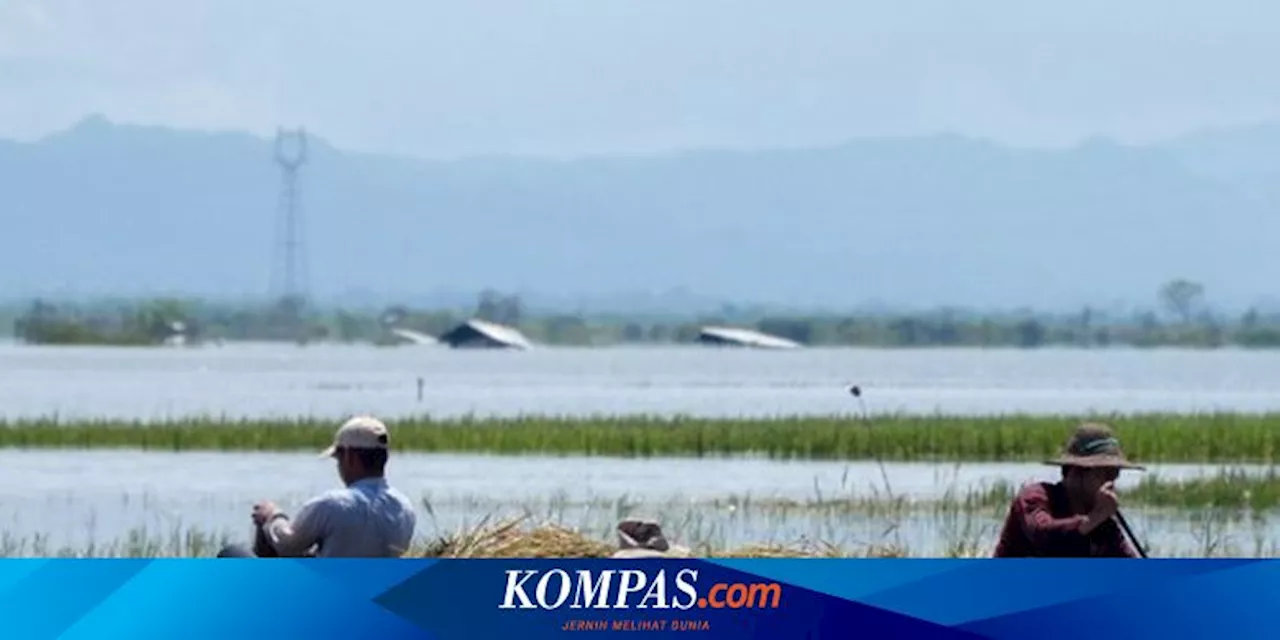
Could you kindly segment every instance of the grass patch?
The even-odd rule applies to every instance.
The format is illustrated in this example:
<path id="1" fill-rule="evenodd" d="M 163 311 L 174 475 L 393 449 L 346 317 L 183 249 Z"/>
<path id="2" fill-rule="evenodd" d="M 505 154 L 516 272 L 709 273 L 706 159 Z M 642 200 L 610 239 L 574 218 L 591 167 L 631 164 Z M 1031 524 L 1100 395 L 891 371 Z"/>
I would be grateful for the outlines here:
<path id="1" fill-rule="evenodd" d="M 759 455 L 773 458 L 920 461 L 1037 461 L 1055 453 L 1080 419 L 1104 420 L 1115 426 L 1128 454 L 1134 459 L 1147 462 L 1272 463 L 1280 437 L 1280 415 L 1217 413 L 1213 414 L 1146 414 L 1069 417 L 1020 415 L 982 417 L 901 415 L 878 417 L 868 422 L 844 416 L 735 419 L 670 418 L 635 416 L 476 418 L 434 420 L 426 417 L 391 420 L 394 447 L 400 451 L 621 456 L 625 457 Z M 337 422 L 327 419 L 226 419 L 210 417 L 161 421 L 24 419 L 0 421 L 0 448 L 135 448 L 170 451 L 204 450 L 319 451 L 330 442 Z"/>
<path id="2" fill-rule="evenodd" d="M 121 558 L 214 557 L 220 549 L 232 540 L 226 534 L 214 534 L 197 527 L 176 527 L 168 532 L 160 533 L 144 528 L 134 529 L 121 538 L 100 543 L 92 542 L 82 547 L 52 546 L 47 536 L 37 534 L 29 537 L 18 537 L 8 531 L 0 532 L 0 557 L 83 558 Z"/>
<path id="3" fill-rule="evenodd" d="M 873 485 L 863 486 L 844 485 L 831 491 L 816 490 L 807 498 L 787 498 L 734 494 L 696 501 L 677 496 L 665 501 L 652 501 L 650 505 L 695 507 L 715 512 L 784 516 L 808 513 L 834 518 L 857 516 L 877 518 L 922 515 L 939 518 L 978 513 L 995 518 L 1002 517 L 1012 498 L 1021 487 L 1020 483 L 999 479 L 967 487 L 948 486 L 937 495 L 917 498 L 891 494 Z M 1141 477 L 1137 485 L 1120 491 L 1122 505 L 1162 508 L 1176 512 L 1215 509 L 1268 511 L 1280 509 L 1280 468 L 1270 467 L 1252 474 L 1243 469 L 1226 468 L 1212 474 L 1181 479 L 1164 478 L 1155 473 Z M 547 501 L 545 512 L 548 517 L 561 517 L 574 508 L 626 514 L 641 503 L 625 497 L 576 501 L 561 497 Z M 1051 470 L 1040 478 L 1045 481 L 1056 481 L 1057 475 Z"/>
<path id="4" fill-rule="evenodd" d="M 638 515 L 659 517 L 675 542 L 689 546 L 698 557 L 984 557 L 989 554 L 1008 503 L 1018 485 L 1004 480 L 981 486 L 949 489 L 938 496 L 918 500 L 868 491 L 853 486 L 799 500 L 731 495 L 709 500 L 631 501 L 627 497 L 578 501 L 554 497 L 545 505 L 506 505 L 422 502 L 420 532 L 431 531 L 438 513 L 523 513 L 513 518 L 468 517 L 450 533 L 417 538 L 409 557 L 499 558 L 504 557 L 607 557 L 614 551 L 610 522 Z M 1279 557 L 1272 520 L 1280 513 L 1280 473 L 1273 469 L 1249 474 L 1237 469 L 1185 480 L 1171 480 L 1152 475 L 1122 493 L 1122 505 L 1139 526 L 1140 537 L 1165 538 L 1153 547 L 1153 555 L 1200 557 L 1230 556 Z M 74 547 L 52 545 L 46 535 L 0 531 L 0 557 L 213 557 L 222 546 L 242 536 L 207 531 L 198 526 L 176 526 L 171 529 L 138 528 L 107 542 L 90 541 Z M 795 518 L 818 519 L 819 526 L 794 529 L 782 539 L 746 540 L 725 533 L 727 529 L 744 525 L 760 533 Z M 922 541 L 918 527 L 927 527 L 927 549 L 914 548 L 907 540 Z M 796 541 L 788 536 L 803 533 Z"/>
<path id="5" fill-rule="evenodd" d="M 1249 474 L 1241 470 L 1227 469 L 1208 476 L 1175 481 L 1163 480 L 1155 475 L 1144 477 L 1134 489 L 1124 492 L 1123 499 L 1134 503 L 1159 507 L 1196 509 L 1211 508 L 1266 510 L 1280 508 L 1280 475 L 1274 467 L 1261 474 Z"/>
<path id="6" fill-rule="evenodd" d="M 488 519 L 444 536 L 417 539 L 405 558 L 607 558 L 616 550 L 616 541 L 584 533 L 578 529 L 553 522 L 536 523 L 523 516 L 492 522 Z M 933 553 L 922 553 L 887 535 L 883 540 L 852 544 L 835 544 L 816 539 L 723 546 L 707 540 L 681 540 L 677 531 L 675 540 L 690 547 L 693 557 L 712 558 L 877 558 L 902 557 L 989 558 L 994 531 L 973 529 L 962 532 Z M 209 532 L 195 526 L 159 533 L 145 529 L 135 529 L 121 538 L 103 543 L 92 542 L 82 547 L 51 547 L 46 536 L 19 537 L 0 531 L 0 557 L 53 558 L 213 558 L 233 537 Z M 1163 548 L 1157 545 L 1150 549 L 1151 557 L 1280 557 L 1280 547 L 1259 540 L 1256 544 L 1237 544 L 1227 541 L 1218 531 L 1233 519 L 1229 516 L 1209 513 L 1191 525 L 1206 532 L 1194 545 Z M 1255 527 L 1261 535 L 1266 523 L 1258 523 Z"/>

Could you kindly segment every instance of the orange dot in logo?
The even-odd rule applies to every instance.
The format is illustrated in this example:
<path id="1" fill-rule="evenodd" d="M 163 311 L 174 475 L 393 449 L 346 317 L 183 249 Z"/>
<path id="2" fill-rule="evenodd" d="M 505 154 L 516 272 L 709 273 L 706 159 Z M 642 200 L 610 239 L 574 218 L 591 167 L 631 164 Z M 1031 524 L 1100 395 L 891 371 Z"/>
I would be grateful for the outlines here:
<path id="1" fill-rule="evenodd" d="M 706 608 L 707 604 L 707 601 L 705 597 L 703 598 L 699 598 L 697 604 L 699 608 Z"/>

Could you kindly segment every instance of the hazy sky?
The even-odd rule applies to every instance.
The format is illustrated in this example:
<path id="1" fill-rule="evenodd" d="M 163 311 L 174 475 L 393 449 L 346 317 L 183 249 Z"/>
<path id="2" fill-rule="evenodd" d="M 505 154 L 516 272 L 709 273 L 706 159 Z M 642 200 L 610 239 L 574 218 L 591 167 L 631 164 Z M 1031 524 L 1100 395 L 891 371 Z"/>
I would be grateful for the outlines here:
<path id="1" fill-rule="evenodd" d="M 342 147 L 436 156 L 508 152 L 555 155 L 651 151 L 700 146 L 818 145 L 856 136 L 953 131 L 1031 145 L 1066 144 L 1094 134 L 1138 142 L 1209 126 L 1280 120 L 1280 85 L 1273 70 L 1280 57 L 1280 3 L 1266 0 L 1081 0 L 1069 3 L 963 0 L 508 0 L 375 0 L 367 2 L 281 0 L 0 0 L 0 138 L 33 139 L 98 111 L 120 122 L 271 132 L 277 123 L 299 123 Z"/>

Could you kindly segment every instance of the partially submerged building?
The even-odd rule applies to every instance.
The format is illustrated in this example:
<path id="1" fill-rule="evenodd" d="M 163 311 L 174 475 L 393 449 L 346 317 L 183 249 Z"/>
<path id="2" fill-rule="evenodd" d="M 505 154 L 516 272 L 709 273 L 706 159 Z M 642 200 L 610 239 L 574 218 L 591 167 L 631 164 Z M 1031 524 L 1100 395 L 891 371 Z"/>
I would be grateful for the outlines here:
<path id="1" fill-rule="evenodd" d="M 528 349 L 533 346 L 521 332 L 514 328 L 478 319 L 471 319 L 443 334 L 436 339 L 440 342 L 455 348 L 491 348 Z"/>
<path id="2" fill-rule="evenodd" d="M 784 338 L 752 330 L 732 327 L 712 326 L 706 326 L 700 330 L 697 341 L 702 344 L 708 345 L 776 349 L 788 349 L 802 347 L 800 343 Z"/>
<path id="3" fill-rule="evenodd" d="M 432 346 L 440 344 L 438 340 L 426 334 L 414 330 L 396 327 L 390 329 L 390 333 L 397 337 L 400 342 L 409 344 L 427 346 Z"/>

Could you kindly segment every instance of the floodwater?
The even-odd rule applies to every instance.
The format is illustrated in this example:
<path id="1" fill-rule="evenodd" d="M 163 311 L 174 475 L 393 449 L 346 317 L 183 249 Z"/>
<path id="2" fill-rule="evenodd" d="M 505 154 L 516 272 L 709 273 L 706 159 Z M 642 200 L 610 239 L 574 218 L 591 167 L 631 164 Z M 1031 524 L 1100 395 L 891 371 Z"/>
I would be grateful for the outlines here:
<path id="1" fill-rule="evenodd" d="M 178 349 L 42 348 L 0 343 L 0 418 L 44 416 L 155 419 L 195 414 L 258 417 L 311 415 L 335 417 L 363 411 L 380 415 L 661 414 L 744 416 L 859 413 L 863 406 L 845 391 L 850 384 L 862 386 L 867 411 L 960 414 L 1280 410 L 1280 352 L 1099 350 L 1091 351 L 808 349 L 778 352 L 694 347 L 542 348 L 525 352 L 469 351 L 413 347 L 242 345 Z M 526 514 L 607 538 L 618 519 L 632 514 L 658 517 L 676 541 L 724 546 L 809 539 L 841 544 L 902 543 L 917 555 L 939 554 L 960 543 L 990 547 L 1003 509 L 964 513 L 879 514 L 780 508 L 776 501 L 902 496 L 923 499 L 1004 482 L 1053 477 L 1054 469 L 1037 465 L 886 464 L 887 485 L 875 463 L 709 459 L 634 459 L 459 455 L 397 455 L 390 470 L 393 481 L 420 504 L 419 536 L 441 535 L 492 518 Z M 0 530 L 5 542 L 43 537 L 49 548 L 108 543 L 140 528 L 161 539 L 186 528 L 248 536 L 251 504 L 270 497 L 289 510 L 338 483 L 331 463 L 306 454 L 188 453 L 0 450 Z M 1220 522 L 1199 512 L 1166 513 L 1125 509 L 1139 536 L 1160 547 L 1196 555 L 1223 535 L 1238 547 L 1280 545 L 1280 530 L 1263 521 Z M 1156 466 L 1151 471 L 1176 478 L 1217 471 L 1212 466 Z"/>
<path id="2" fill-rule="evenodd" d="M 690 347 L 539 348 L 528 351 L 458 351 L 435 347 L 306 346 L 255 344 L 166 349 L 32 347 L 0 343 L 0 417 L 31 416 L 161 418 L 195 414 L 239 416 L 303 415 L 336 416 L 365 411 L 387 416 L 430 413 L 436 416 L 542 414 L 574 415 L 639 413 L 738 416 L 858 413 L 862 406 L 845 391 L 851 383 L 862 386 L 867 411 L 964 414 L 1168 411 L 1280 411 L 1280 352 L 1257 351 L 1023 350 L 940 349 L 928 350 L 814 349 L 767 351 Z M 418 400 L 417 378 L 424 380 L 422 400 Z"/>
<path id="3" fill-rule="evenodd" d="M 555 521 L 607 539 L 617 519 L 634 514 L 658 517 L 676 540 L 732 545 L 817 539 L 839 544 L 883 543 L 887 524 L 898 524 L 894 535 L 916 553 L 940 553 L 957 540 L 992 541 L 1002 508 L 943 516 L 931 513 L 894 516 L 781 508 L 772 502 L 868 498 L 887 493 L 879 466 L 874 463 L 775 461 L 763 459 L 641 459 L 421 454 L 399 454 L 388 471 L 393 483 L 418 503 L 420 537 L 431 537 L 476 524 L 486 517 L 497 518 L 528 514 L 536 521 Z M 0 450 L 0 530 L 12 540 L 45 536 L 51 547 L 100 545 L 142 528 L 158 538 L 188 527 L 247 536 L 252 503 L 268 497 L 292 512 L 308 497 L 339 485 L 331 462 L 306 454 L 250 453 L 170 453 L 123 451 Z M 919 500 L 962 494 L 1002 481 L 1012 483 L 1053 478 L 1057 469 L 1040 465 L 889 463 L 883 465 L 891 494 Z M 1129 515 L 1136 529 L 1156 529 L 1154 542 L 1192 551 L 1197 543 L 1186 513 L 1170 527 L 1168 517 L 1136 511 Z M 1218 467 L 1202 465 L 1155 465 L 1149 471 L 1167 479 L 1217 473 Z M 1137 476 L 1125 475 L 1120 488 L 1132 487 Z"/>

